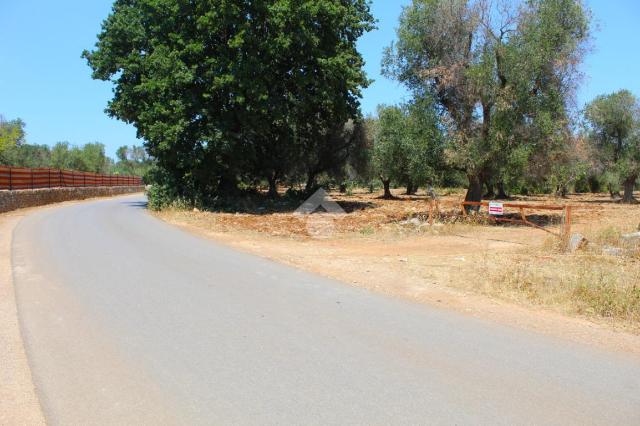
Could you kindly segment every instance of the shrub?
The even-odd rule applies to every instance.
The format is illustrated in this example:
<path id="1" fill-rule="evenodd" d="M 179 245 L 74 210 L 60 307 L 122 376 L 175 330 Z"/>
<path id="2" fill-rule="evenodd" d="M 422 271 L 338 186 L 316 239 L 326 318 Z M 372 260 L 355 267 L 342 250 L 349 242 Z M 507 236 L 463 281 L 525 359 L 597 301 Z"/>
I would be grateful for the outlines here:
<path id="1" fill-rule="evenodd" d="M 155 211 L 162 210 L 168 208 L 187 209 L 192 205 L 188 201 L 181 198 L 178 195 L 170 186 L 161 184 L 154 184 L 147 190 L 148 208 Z"/>

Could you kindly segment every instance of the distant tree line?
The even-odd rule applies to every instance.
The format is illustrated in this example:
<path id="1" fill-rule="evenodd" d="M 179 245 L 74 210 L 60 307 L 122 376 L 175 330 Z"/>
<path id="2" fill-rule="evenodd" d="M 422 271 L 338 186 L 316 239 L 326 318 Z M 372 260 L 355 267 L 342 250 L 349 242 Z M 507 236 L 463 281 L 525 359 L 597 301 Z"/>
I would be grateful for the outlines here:
<path id="1" fill-rule="evenodd" d="M 25 123 L 21 120 L 5 121 L 0 117 L 0 161 L 0 165 L 5 165 L 19 167 L 64 169 L 90 172 L 104 174 L 111 174 L 145 176 L 153 166 L 153 162 L 142 147 L 136 146 L 129 147 L 123 146 L 117 150 L 117 157 L 115 161 L 105 154 L 105 146 L 100 143 L 90 143 L 80 146 L 73 146 L 66 142 L 59 142 L 52 146 L 46 145 L 30 144 L 26 142 Z"/>

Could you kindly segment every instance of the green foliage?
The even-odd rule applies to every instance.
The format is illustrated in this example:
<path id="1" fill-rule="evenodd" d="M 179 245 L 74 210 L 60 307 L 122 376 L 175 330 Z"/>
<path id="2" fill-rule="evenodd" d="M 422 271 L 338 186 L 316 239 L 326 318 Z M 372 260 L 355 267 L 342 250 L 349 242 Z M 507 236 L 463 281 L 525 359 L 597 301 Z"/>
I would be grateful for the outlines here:
<path id="1" fill-rule="evenodd" d="M 640 103 L 634 95 L 626 89 L 611 94 L 599 96 L 586 106 L 585 115 L 589 139 L 594 149 L 597 162 L 605 169 L 604 180 L 613 192 L 623 183 L 632 189 L 640 173 Z"/>
<path id="2" fill-rule="evenodd" d="M 374 132 L 373 162 L 375 171 L 382 181 L 389 180 L 397 184 L 406 185 L 409 192 L 423 185 L 434 182 L 437 178 L 437 170 L 441 170 L 443 165 L 442 151 L 443 147 L 443 139 L 433 104 L 427 99 L 420 99 L 409 104 L 398 106 L 379 106 L 378 111 L 378 117 Z"/>
<path id="3" fill-rule="evenodd" d="M 157 211 L 168 208 L 186 209 L 195 205 L 195 201 L 187 201 L 181 194 L 177 192 L 175 183 L 171 181 L 174 177 L 162 169 L 154 166 L 147 171 L 146 180 L 153 182 L 147 191 L 148 207 L 152 210 Z"/>
<path id="4" fill-rule="evenodd" d="M 61 169 L 66 169 L 84 171 L 96 173 L 106 173 L 109 171 L 113 161 L 106 156 L 104 144 L 98 143 L 89 143 L 82 146 L 72 146 L 65 142 L 58 142 L 51 148 L 50 157 L 50 163 L 49 167 Z"/>
<path id="5" fill-rule="evenodd" d="M 25 125 L 21 119 L 17 119 L 10 121 L 6 121 L 1 114 L 0 117 L 0 157 L 8 149 L 10 149 L 24 143 L 25 133 L 24 129 Z"/>
<path id="6" fill-rule="evenodd" d="M 104 145 L 100 143 L 90 143 L 80 147 L 72 146 L 65 142 L 60 142 L 50 148 L 48 145 L 41 145 L 23 144 L 12 147 L 4 151 L 0 157 L 1 162 L 7 165 L 19 167 L 43 167 L 59 169 L 66 169 L 99 173 L 107 173 L 111 170 L 112 160 L 105 155 Z"/>
<path id="7" fill-rule="evenodd" d="M 598 144 L 604 154 L 614 160 L 620 157 L 624 152 L 630 136 L 638 125 L 640 106 L 635 96 L 628 90 L 622 90 L 611 94 L 598 96 L 585 107 L 585 114 L 593 142 Z"/>
<path id="8" fill-rule="evenodd" d="M 122 146 L 117 149 L 116 154 L 117 162 L 113 165 L 112 170 L 113 173 L 123 175 L 146 176 L 150 171 L 154 164 L 154 162 L 151 157 L 149 157 L 144 148 L 139 146 Z"/>
<path id="9" fill-rule="evenodd" d="M 237 189 L 239 182 L 250 186 L 265 178 L 272 185 L 290 175 L 304 173 L 311 182 L 319 174 L 342 165 L 348 159 L 349 144 L 339 137 L 350 120 L 358 119 L 360 90 L 369 83 L 362 69 L 363 61 L 356 49 L 356 41 L 366 31 L 372 29 L 373 20 L 366 0 L 291 0 L 249 1 L 204 0 L 196 2 L 181 0 L 117 0 L 99 35 L 95 50 L 82 53 L 93 71 L 93 78 L 114 82 L 115 93 L 107 108 L 110 115 L 135 126 L 150 155 L 156 159 L 158 167 L 170 175 L 176 194 L 194 200 Z"/>
<path id="10" fill-rule="evenodd" d="M 397 181 L 401 179 L 405 166 L 406 158 L 404 154 L 404 147 L 407 143 L 406 117 L 401 107 L 395 106 L 378 106 L 378 119 L 375 129 L 373 157 L 374 170 L 376 170 L 382 181 L 396 180 Z"/>
<path id="11" fill-rule="evenodd" d="M 531 168 L 536 157 L 554 157 L 551 153 L 562 150 L 567 141 L 569 120 L 568 105 L 576 85 L 578 70 L 589 36 L 589 14 L 579 0 L 530 0 L 520 7 L 505 5 L 493 8 L 490 2 L 457 0 L 414 0 L 403 11 L 397 33 L 399 40 L 386 50 L 383 65 L 383 73 L 402 82 L 419 97 L 429 94 L 436 102 L 442 114 L 442 124 L 447 132 L 449 148 L 447 154 L 448 163 L 469 175 L 470 190 L 467 197 L 479 199 L 482 183 L 549 172 Z"/>
<path id="12" fill-rule="evenodd" d="M 148 204 L 148 208 L 155 211 L 159 211 L 168 208 L 182 206 L 178 201 L 179 197 L 172 187 L 165 184 L 154 184 L 149 187 L 147 192 Z M 186 203 L 184 207 L 186 208 Z"/>
<path id="13" fill-rule="evenodd" d="M 58 142 L 52 148 L 47 145 L 27 144 L 24 139 L 24 132 L 17 132 L 16 128 L 22 129 L 25 125 L 20 120 L 16 120 L 14 124 L 6 125 L 4 135 L 12 135 L 13 143 L 7 145 L 0 153 L 0 164 L 18 167 L 63 169 L 83 171 L 105 174 L 111 174 L 145 176 L 150 170 L 154 163 L 142 147 L 137 146 L 127 147 L 120 147 L 117 151 L 118 162 L 114 163 L 112 159 L 106 156 L 104 144 L 98 143 L 89 143 L 82 146 L 72 146 L 67 142 Z M 6 130 L 13 125 L 14 130 Z M 20 137 L 15 139 L 16 134 Z"/>
<path id="14" fill-rule="evenodd" d="M 49 167 L 50 161 L 50 148 L 45 145 L 33 145 L 24 143 L 19 145 L 8 148 L 1 153 L 0 154 L 0 164 L 21 167 L 28 167 L 32 168 L 45 167 Z"/>

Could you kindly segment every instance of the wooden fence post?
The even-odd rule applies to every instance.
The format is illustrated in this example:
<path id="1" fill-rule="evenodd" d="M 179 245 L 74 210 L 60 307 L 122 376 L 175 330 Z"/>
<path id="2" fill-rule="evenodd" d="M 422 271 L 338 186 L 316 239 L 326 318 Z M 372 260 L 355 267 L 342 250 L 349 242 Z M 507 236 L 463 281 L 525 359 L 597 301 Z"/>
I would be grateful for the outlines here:
<path id="1" fill-rule="evenodd" d="M 9 190 L 13 190 L 12 183 L 12 167 L 9 167 Z"/>
<path id="2" fill-rule="evenodd" d="M 572 209 L 570 205 L 565 206 L 565 218 L 564 233 L 564 237 L 567 241 L 570 237 L 571 229 L 572 213 Z"/>

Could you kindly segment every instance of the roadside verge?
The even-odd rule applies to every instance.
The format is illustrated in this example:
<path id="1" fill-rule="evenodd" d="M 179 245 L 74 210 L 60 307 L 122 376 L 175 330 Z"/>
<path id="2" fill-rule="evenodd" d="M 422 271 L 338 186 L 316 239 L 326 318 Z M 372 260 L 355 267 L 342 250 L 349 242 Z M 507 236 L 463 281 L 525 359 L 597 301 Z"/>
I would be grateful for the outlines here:
<path id="1" fill-rule="evenodd" d="M 14 212 L 0 215 L 0 425 L 45 425 L 45 420 L 35 390 L 20 331 L 15 294 L 12 277 L 11 256 L 11 245 L 13 230 L 17 224 L 27 212 Z"/>

